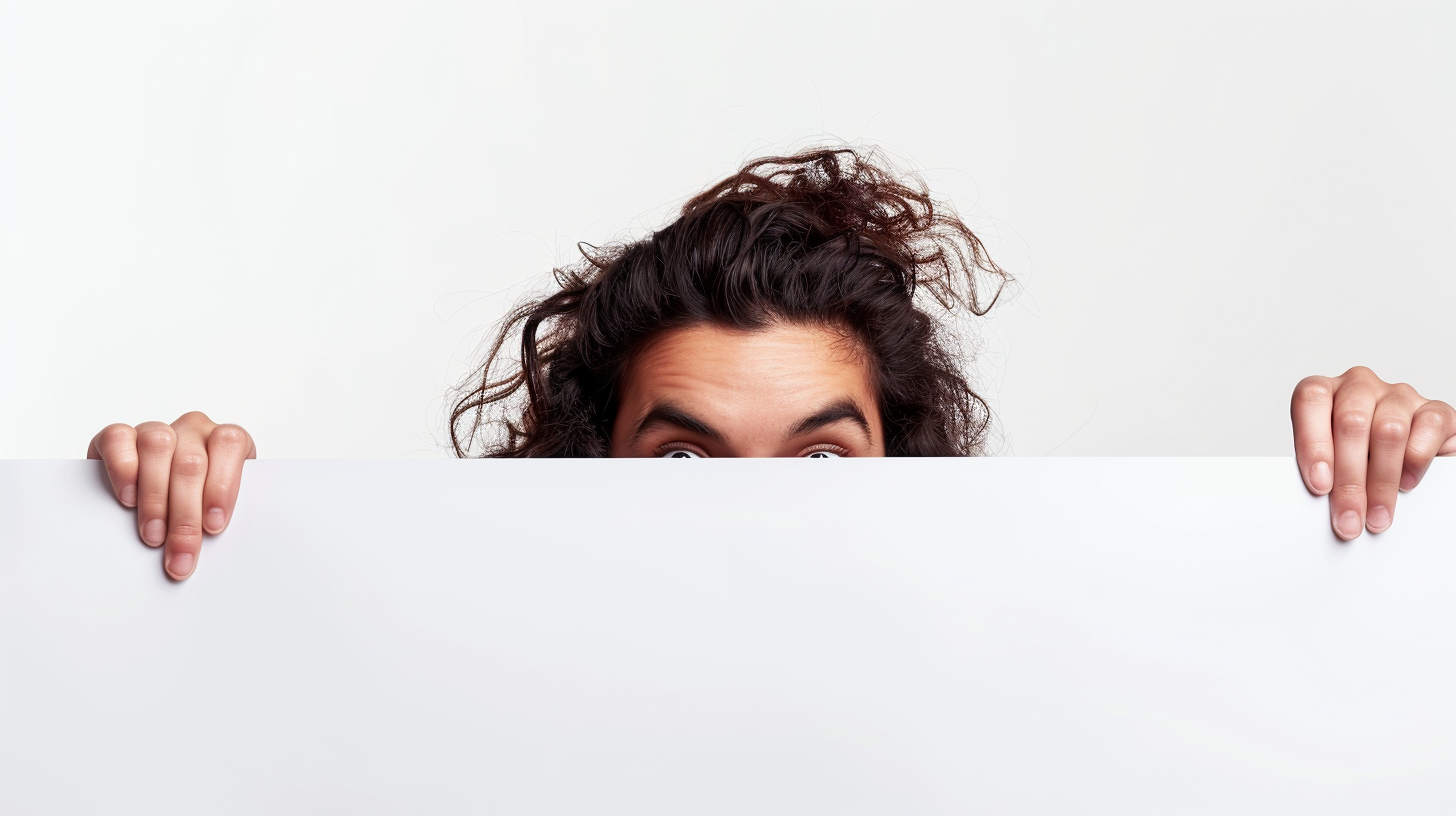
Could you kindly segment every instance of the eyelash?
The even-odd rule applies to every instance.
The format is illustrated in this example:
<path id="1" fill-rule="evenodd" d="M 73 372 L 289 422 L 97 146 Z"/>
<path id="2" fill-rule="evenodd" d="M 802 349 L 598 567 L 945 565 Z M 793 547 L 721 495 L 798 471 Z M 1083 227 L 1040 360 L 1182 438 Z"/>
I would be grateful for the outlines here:
<path id="1" fill-rule="evenodd" d="M 654 450 L 653 455 L 659 457 L 676 450 L 685 450 L 695 453 L 704 458 L 710 458 L 706 451 L 697 446 L 681 442 L 673 442 L 659 446 Z M 845 448 L 829 443 L 819 443 L 808 447 L 800 452 L 799 459 L 817 451 L 825 451 L 837 454 L 842 457 L 850 457 L 850 452 Z"/>
<path id="2" fill-rule="evenodd" d="M 705 458 L 709 456 L 704 450 L 697 446 L 686 443 L 678 442 L 671 442 L 658 447 L 653 451 L 653 456 L 659 457 L 676 450 L 685 450 L 696 454 Z"/>

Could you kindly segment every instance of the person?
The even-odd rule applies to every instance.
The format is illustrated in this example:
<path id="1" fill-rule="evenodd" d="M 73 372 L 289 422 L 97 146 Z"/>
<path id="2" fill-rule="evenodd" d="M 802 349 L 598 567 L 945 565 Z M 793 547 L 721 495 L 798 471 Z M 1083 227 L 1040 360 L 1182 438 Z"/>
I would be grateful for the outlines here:
<path id="1" fill-rule="evenodd" d="M 984 453 L 992 417 L 966 377 L 967 356 L 950 324 L 959 315 L 985 315 L 1010 281 L 971 230 L 912 174 L 900 172 L 877 152 L 843 147 L 755 160 L 687 202 L 678 218 L 649 236 L 604 249 L 584 248 L 582 262 L 556 270 L 557 291 L 519 306 L 506 318 L 480 364 L 458 392 L 448 421 L 455 455 L 501 457 L 966 456 Z M 1336 377 L 1306 377 L 1295 387 L 1291 408 L 1297 464 L 1308 491 L 1329 497 L 1333 530 L 1345 540 L 1390 527 L 1399 491 L 1416 487 L 1435 456 L 1456 452 L 1456 412 L 1405 384 L 1385 382 L 1358 366 Z M 204 535 L 220 533 L 230 523 L 245 460 L 256 455 L 255 443 L 245 429 L 192 411 L 172 423 L 110 424 L 92 439 L 87 457 L 102 459 L 118 501 L 136 509 L 139 535 L 148 545 L 164 547 L 164 569 L 177 581 L 193 574 Z M 514 341 L 520 357 L 502 353 Z"/>

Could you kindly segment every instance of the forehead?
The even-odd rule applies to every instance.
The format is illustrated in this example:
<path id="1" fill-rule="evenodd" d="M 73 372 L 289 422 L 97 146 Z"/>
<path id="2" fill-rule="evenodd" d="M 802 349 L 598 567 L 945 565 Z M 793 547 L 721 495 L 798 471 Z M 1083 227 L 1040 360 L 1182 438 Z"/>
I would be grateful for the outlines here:
<path id="1" fill-rule="evenodd" d="M 860 345 L 853 337 L 833 327 L 777 322 L 764 328 L 750 331 L 712 325 L 698 325 L 671 331 L 654 340 L 638 355 L 629 369 L 623 391 L 624 398 L 649 398 L 645 392 L 678 397 L 685 391 L 707 399 L 732 394 L 756 394 L 779 403 L 787 398 L 812 399 L 819 396 L 848 395 L 865 398 L 872 394 L 870 367 Z"/>

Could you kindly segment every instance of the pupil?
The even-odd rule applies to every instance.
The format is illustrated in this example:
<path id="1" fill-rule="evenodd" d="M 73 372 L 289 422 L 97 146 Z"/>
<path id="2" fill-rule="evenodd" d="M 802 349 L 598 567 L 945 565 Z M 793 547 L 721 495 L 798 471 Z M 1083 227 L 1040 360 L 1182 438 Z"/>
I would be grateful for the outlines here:
<path id="1" fill-rule="evenodd" d="M 669 458 L 693 458 L 691 454 L 685 451 L 680 450 L 672 453 Z"/>

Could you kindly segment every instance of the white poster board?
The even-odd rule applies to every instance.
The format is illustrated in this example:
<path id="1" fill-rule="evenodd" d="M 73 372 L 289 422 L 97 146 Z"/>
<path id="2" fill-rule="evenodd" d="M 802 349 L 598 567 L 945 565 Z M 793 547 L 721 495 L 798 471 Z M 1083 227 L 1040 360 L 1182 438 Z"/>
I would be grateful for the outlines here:
<path id="1" fill-rule="evenodd" d="M 97 462 L 0 461 L 0 813 L 1320 813 L 1424 813 L 1456 811 L 1456 468 L 1438 460 L 1422 487 L 1402 496 L 1391 531 L 1344 544 L 1330 534 L 1326 503 L 1305 493 L 1289 458 L 689 461 L 251 461 L 232 528 L 207 544 L 193 579 L 170 583 L 127 512 L 105 493 Z"/>

